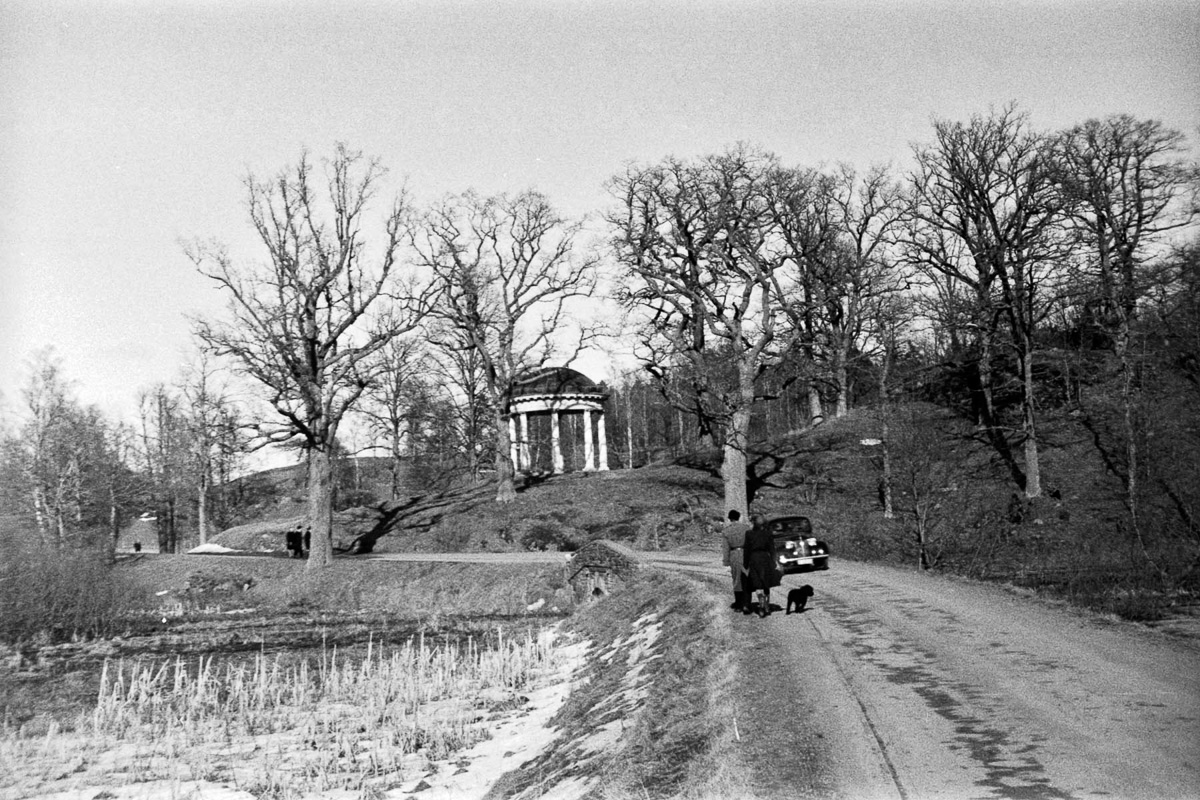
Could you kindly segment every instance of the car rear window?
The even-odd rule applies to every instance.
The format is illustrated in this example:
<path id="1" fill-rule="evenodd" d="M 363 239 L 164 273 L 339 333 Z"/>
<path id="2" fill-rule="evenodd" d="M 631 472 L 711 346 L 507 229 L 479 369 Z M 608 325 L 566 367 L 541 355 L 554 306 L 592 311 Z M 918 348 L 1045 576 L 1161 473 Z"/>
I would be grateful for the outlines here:
<path id="1" fill-rule="evenodd" d="M 788 518 L 770 521 L 767 528 L 774 534 L 811 535 L 811 525 L 809 519 L 802 517 L 796 518 Z"/>

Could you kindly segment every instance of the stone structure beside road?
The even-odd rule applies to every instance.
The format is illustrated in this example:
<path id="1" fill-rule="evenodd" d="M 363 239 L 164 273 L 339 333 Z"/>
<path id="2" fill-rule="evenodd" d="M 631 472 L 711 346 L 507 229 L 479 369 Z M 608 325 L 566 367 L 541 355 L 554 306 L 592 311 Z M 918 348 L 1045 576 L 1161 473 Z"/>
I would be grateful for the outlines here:
<path id="1" fill-rule="evenodd" d="M 643 565 L 636 552 L 622 544 L 606 540 L 595 540 L 581 547 L 571 559 L 569 581 L 579 601 L 609 594 L 619 582 L 631 576 Z"/>

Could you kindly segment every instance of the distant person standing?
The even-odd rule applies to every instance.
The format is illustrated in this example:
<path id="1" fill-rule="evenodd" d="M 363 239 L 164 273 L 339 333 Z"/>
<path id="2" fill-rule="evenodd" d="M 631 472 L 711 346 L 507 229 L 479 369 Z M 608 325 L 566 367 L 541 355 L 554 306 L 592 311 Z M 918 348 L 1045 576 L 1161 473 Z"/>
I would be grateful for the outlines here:
<path id="1" fill-rule="evenodd" d="M 738 510 L 729 510 L 728 521 L 723 528 L 722 533 L 723 537 L 722 564 L 730 568 L 734 598 L 733 609 L 749 614 L 749 597 L 743 586 L 744 573 L 743 552 L 745 536 L 752 526 L 740 521 L 741 515 Z"/>
<path id="2" fill-rule="evenodd" d="M 299 526 L 288 529 L 286 536 L 286 546 L 290 558 L 298 558 L 302 556 L 302 535 Z"/>
<path id="3" fill-rule="evenodd" d="M 759 519 L 745 535 L 743 549 L 744 570 L 743 589 L 746 594 L 754 594 L 757 602 L 759 616 L 764 617 L 770 614 L 770 589 L 780 584 L 780 576 L 776 566 L 776 554 L 773 537 Z"/>
<path id="4" fill-rule="evenodd" d="M 303 535 L 303 551 L 304 557 L 308 557 L 311 551 L 311 526 L 306 526 Z"/>

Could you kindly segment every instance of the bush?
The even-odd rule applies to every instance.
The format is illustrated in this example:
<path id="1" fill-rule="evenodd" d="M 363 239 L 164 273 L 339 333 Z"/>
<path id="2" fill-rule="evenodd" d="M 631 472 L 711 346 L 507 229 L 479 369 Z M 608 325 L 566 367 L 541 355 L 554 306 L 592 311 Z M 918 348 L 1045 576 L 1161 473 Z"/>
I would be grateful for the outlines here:
<path id="1" fill-rule="evenodd" d="M 106 562 L 101 552 L 83 550 L 58 552 L 42 546 L 11 550 L 0 565 L 0 640 L 9 643 L 32 641 L 53 642 L 110 635 L 140 596 L 125 577 Z"/>
<path id="2" fill-rule="evenodd" d="M 579 545 L 571 531 L 551 522 L 534 522 L 522 537 L 521 542 L 524 548 L 531 551 L 543 551 L 550 550 L 555 551 L 572 552 L 578 549 Z"/>

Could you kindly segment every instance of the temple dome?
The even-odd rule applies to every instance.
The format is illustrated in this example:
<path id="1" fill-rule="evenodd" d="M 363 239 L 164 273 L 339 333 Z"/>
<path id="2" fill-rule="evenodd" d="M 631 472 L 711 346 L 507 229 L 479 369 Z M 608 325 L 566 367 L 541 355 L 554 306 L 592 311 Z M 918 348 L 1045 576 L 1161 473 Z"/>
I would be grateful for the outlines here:
<path id="1" fill-rule="evenodd" d="M 513 399 L 536 396 L 596 396 L 600 398 L 608 397 L 608 388 L 604 383 L 597 384 L 585 375 L 575 370 L 565 367 L 549 367 L 525 374 L 514 380 L 512 395 Z"/>

